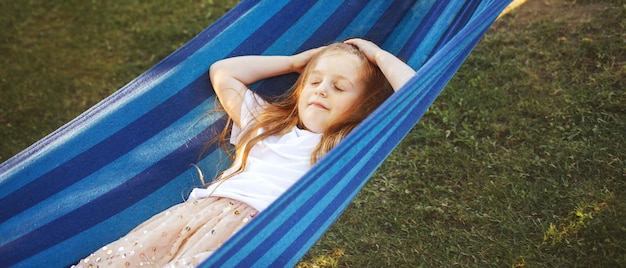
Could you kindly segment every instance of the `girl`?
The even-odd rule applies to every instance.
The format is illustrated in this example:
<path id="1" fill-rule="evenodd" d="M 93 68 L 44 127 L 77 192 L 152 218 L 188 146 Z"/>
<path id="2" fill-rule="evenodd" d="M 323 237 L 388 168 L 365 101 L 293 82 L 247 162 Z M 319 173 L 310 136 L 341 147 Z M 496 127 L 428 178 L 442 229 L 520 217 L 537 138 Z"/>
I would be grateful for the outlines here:
<path id="1" fill-rule="evenodd" d="M 141 224 L 124 237 L 104 247 L 77 263 L 78 267 L 112 266 L 116 267 L 133 266 L 196 266 L 204 260 L 257 214 L 268 206 L 283 193 L 393 92 L 390 88 L 397 90 L 413 76 L 414 72 L 409 66 L 371 42 L 360 39 L 352 39 L 344 42 L 306 51 L 292 56 L 245 56 L 226 59 L 213 63 L 209 73 L 213 87 L 221 104 L 232 121 L 232 130 L 228 127 L 224 130 L 223 137 L 230 131 L 230 141 L 236 148 L 233 165 L 206 189 L 194 189 L 188 201 L 170 208 Z M 260 80 L 292 72 L 301 72 L 293 88 L 279 101 L 270 104 L 248 89 L 248 85 Z"/>

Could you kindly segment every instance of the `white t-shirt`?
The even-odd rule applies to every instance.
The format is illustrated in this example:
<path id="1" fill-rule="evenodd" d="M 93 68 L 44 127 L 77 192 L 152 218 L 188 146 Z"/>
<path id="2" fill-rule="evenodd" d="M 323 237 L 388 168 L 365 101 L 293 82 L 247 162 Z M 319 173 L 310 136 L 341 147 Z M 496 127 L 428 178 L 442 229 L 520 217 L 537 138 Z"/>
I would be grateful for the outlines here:
<path id="1" fill-rule="evenodd" d="M 206 189 L 194 189 L 188 200 L 195 200 L 210 196 L 226 197 L 241 201 L 260 211 L 264 210 L 290 187 L 311 168 L 310 158 L 313 151 L 321 139 L 321 134 L 311 132 L 294 127 L 290 132 L 280 136 L 271 136 L 253 146 L 249 154 L 245 170 L 221 183 L 213 184 Z M 241 129 L 233 125 L 230 142 L 236 145 L 241 137 L 242 131 L 255 120 L 255 115 L 260 113 L 265 102 L 249 89 L 244 96 L 241 113 Z M 236 168 L 227 169 L 224 174 L 231 174 Z"/>

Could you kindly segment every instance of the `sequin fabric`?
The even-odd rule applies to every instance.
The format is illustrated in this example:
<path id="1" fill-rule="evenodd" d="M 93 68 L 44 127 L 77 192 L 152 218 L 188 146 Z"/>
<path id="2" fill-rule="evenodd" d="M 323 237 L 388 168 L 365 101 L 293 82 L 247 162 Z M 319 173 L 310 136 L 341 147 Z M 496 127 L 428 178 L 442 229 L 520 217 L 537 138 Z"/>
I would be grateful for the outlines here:
<path id="1" fill-rule="evenodd" d="M 73 267 L 195 267 L 207 258 L 229 238 L 240 229 L 258 213 L 255 209 L 241 202 L 226 198 L 209 197 L 191 202 L 185 202 L 170 208 L 160 213 L 138 226 L 122 238 L 103 247 L 82 260 Z"/>

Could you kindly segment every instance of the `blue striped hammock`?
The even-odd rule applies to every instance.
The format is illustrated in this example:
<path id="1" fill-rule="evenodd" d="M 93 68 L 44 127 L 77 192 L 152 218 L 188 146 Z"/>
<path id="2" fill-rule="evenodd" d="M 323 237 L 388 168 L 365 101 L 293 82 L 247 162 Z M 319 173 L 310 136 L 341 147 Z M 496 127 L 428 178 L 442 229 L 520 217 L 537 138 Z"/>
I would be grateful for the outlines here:
<path id="1" fill-rule="evenodd" d="M 322 234 L 339 216 L 385 158 L 417 122 L 509 1 L 484 0 L 446 1 L 424 0 L 369 1 L 245 0 L 177 51 L 115 93 L 69 123 L 4 163 L 0 167 L 0 266 L 45 267 L 67 266 L 124 234 L 153 215 L 181 201 L 199 182 L 195 162 L 206 176 L 212 176 L 227 166 L 223 152 L 213 147 L 206 148 L 205 143 L 223 127 L 224 119 L 221 115 L 207 114 L 216 104 L 206 73 L 211 63 L 226 57 L 249 54 L 290 54 L 351 37 L 359 36 L 373 41 L 405 60 L 417 70 L 417 74 L 287 192 L 218 250 L 202 267 L 294 266 Z M 286 76 L 258 83 L 254 89 L 266 94 L 277 94 L 295 80 Z"/>

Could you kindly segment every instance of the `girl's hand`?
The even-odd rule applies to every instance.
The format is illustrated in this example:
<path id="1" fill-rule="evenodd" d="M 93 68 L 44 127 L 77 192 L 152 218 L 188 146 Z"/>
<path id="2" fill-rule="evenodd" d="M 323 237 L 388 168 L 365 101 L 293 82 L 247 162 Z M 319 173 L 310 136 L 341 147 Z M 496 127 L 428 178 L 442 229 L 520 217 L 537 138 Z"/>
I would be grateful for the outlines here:
<path id="1" fill-rule="evenodd" d="M 293 71 L 300 73 L 301 73 L 308 63 L 312 57 L 316 55 L 323 47 L 317 47 L 319 48 L 310 49 L 300 53 L 291 56 L 292 65 Z"/>
<path id="2" fill-rule="evenodd" d="M 378 62 L 377 58 L 381 53 L 382 52 L 386 52 L 379 47 L 379 46 L 374 43 L 370 41 L 358 38 L 353 38 L 355 39 L 351 39 L 344 41 L 344 43 L 356 46 L 360 51 L 364 53 L 367 58 L 373 63 L 377 65 L 378 65 L 377 61 Z"/>
<path id="3" fill-rule="evenodd" d="M 346 40 L 344 43 L 356 46 L 371 62 L 379 67 L 395 91 L 401 88 L 416 72 L 408 65 L 396 57 L 392 54 L 381 48 L 373 42 L 357 38 Z"/>

